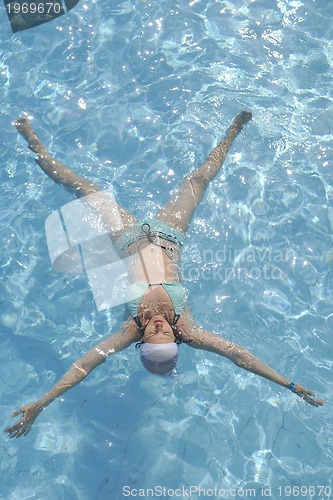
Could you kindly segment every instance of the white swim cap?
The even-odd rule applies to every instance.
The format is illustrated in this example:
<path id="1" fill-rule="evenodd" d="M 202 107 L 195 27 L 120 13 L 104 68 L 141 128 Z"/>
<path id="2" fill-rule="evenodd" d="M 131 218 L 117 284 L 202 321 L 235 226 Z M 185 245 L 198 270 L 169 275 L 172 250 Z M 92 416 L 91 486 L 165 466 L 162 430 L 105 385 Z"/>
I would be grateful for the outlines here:
<path id="1" fill-rule="evenodd" d="M 174 342 L 169 343 L 156 344 L 150 343 L 142 343 L 140 347 L 140 355 L 141 361 L 144 367 L 150 372 L 161 376 L 171 374 L 175 368 L 177 363 L 178 357 L 178 345 Z"/>

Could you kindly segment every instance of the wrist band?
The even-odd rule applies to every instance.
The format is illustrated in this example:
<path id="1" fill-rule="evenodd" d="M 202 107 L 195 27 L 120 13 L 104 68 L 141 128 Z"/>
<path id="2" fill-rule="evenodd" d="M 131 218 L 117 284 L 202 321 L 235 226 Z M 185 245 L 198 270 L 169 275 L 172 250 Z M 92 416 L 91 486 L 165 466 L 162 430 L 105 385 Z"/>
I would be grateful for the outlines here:
<path id="1" fill-rule="evenodd" d="M 288 389 L 292 391 L 293 393 L 295 388 L 296 388 L 296 384 L 293 382 L 291 382 L 288 387 Z"/>

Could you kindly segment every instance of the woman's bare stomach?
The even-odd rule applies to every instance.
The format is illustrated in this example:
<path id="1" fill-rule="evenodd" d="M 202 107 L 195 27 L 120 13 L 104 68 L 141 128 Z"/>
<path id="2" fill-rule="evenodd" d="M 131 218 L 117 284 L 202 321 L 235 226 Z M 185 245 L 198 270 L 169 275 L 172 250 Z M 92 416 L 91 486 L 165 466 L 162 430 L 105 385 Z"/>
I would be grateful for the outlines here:
<path id="1" fill-rule="evenodd" d="M 131 254 L 129 258 L 130 260 L 129 268 L 131 281 L 141 283 L 154 284 L 166 282 L 176 282 L 180 281 L 180 272 L 179 268 L 180 254 L 178 246 L 162 239 L 158 239 L 159 244 L 173 249 L 166 250 L 157 245 L 152 243 L 142 244 L 135 249 L 131 248 L 129 253 Z M 131 246 L 134 247 L 135 243 Z"/>

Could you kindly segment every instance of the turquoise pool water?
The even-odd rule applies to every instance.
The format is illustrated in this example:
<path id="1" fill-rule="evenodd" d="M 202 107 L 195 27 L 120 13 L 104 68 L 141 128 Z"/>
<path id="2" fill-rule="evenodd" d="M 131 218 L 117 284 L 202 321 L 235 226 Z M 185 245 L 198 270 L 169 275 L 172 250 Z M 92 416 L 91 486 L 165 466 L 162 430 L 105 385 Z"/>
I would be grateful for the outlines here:
<path id="1" fill-rule="evenodd" d="M 2 430 L 10 424 L 9 414 L 45 393 L 75 359 L 119 325 L 123 314 L 122 306 L 98 313 L 86 277 L 61 274 L 51 268 L 43 225 L 49 214 L 73 199 L 41 173 L 12 123 L 22 112 L 32 117 L 34 126 L 55 157 L 105 187 L 113 186 L 121 203 L 139 216 L 153 213 L 168 199 L 169 193 L 192 168 L 200 164 L 240 109 L 251 108 L 254 119 L 236 140 L 222 173 L 211 186 L 191 225 L 184 252 L 183 273 L 191 307 L 199 323 L 246 347 L 279 372 L 316 391 L 327 401 L 323 408 L 311 408 L 288 391 L 242 370 L 216 355 L 181 347 L 178 381 L 161 380 L 144 372 L 134 348 L 120 353 L 42 413 L 27 437 L 11 441 L 2 433 L 0 440 L 0 498 L 12 500 L 35 499 L 74 500 L 142 498 L 305 498 L 326 499 L 332 496 L 332 361 L 333 293 L 332 250 L 333 8 L 326 0 L 198 1 L 189 2 L 166 0 L 158 1 L 81 1 L 70 13 L 44 25 L 12 36 L 4 7 L 0 9 L 2 31 L 0 36 L 1 216 L 1 338 L 0 389 Z"/>

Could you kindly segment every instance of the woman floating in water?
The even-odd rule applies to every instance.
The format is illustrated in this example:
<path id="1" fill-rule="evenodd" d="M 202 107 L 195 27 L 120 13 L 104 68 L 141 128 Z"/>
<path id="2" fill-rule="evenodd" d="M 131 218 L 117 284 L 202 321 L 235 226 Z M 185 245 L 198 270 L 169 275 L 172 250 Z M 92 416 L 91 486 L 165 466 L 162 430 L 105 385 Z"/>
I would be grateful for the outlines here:
<path id="1" fill-rule="evenodd" d="M 250 112 L 244 111 L 236 116 L 225 137 L 211 152 L 200 168 L 192 171 L 185 179 L 175 194 L 153 219 L 140 221 L 111 199 L 104 203 L 105 197 L 96 184 L 73 172 L 52 158 L 33 130 L 26 118 L 19 118 L 16 123 L 17 128 L 27 142 L 30 149 L 38 155 L 36 162 L 49 177 L 75 194 L 78 198 L 100 193 L 101 202 L 92 209 L 98 212 L 114 245 L 122 256 L 132 256 L 131 278 L 133 282 L 127 292 L 128 319 L 122 323 L 120 330 L 99 343 L 85 355 L 76 361 L 57 383 L 39 400 L 23 407 L 11 416 L 23 415 L 17 423 L 6 429 L 11 438 L 26 435 L 31 429 L 33 423 L 42 410 L 57 398 L 80 382 L 109 357 L 134 343 L 138 345 L 142 363 L 146 369 L 155 374 L 168 375 L 174 371 L 177 363 L 179 344 L 185 344 L 193 348 L 206 350 L 225 357 L 240 367 L 289 389 L 309 404 L 320 407 L 324 401 L 316 398 L 313 392 L 279 374 L 243 348 L 201 327 L 195 322 L 185 301 L 185 293 L 180 281 L 180 260 L 183 241 L 195 209 L 203 197 L 208 184 L 218 173 L 234 140 L 252 116 Z"/>

